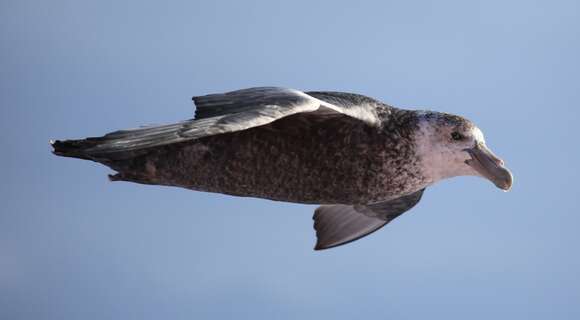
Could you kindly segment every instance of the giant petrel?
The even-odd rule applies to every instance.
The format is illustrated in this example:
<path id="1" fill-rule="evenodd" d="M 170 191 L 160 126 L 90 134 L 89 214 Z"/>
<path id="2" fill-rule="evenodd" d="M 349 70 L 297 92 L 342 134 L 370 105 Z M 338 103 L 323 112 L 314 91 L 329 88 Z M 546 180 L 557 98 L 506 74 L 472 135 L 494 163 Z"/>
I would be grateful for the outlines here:
<path id="1" fill-rule="evenodd" d="M 399 109 L 363 95 L 339 92 L 304 92 L 292 89 L 272 87 L 261 87 L 193 97 L 197 109 L 194 119 L 172 124 L 117 131 L 102 136 L 76 140 L 51 141 L 55 155 L 98 161 L 116 171 L 110 180 L 181 187 L 194 190 L 309 204 L 320 204 L 313 216 L 317 239 L 315 249 L 325 249 L 351 242 L 377 230 L 417 204 L 426 188 L 438 181 L 455 176 L 470 175 L 484 177 L 503 190 L 509 190 L 512 184 L 512 175 L 503 162 L 487 148 L 481 131 L 471 121 L 459 116 L 438 112 Z"/>

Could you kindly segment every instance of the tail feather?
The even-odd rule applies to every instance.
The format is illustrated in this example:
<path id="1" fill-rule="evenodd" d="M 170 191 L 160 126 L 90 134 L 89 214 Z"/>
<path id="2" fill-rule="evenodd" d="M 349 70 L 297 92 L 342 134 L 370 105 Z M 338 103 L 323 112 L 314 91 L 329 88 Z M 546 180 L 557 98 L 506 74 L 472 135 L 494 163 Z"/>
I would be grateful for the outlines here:
<path id="1" fill-rule="evenodd" d="M 101 162 L 109 160 L 117 160 L 129 158 L 146 153 L 148 148 L 181 141 L 179 130 L 188 122 L 183 122 L 167 125 L 155 126 L 126 130 L 121 130 L 109 133 L 101 137 L 92 137 L 76 140 L 51 140 L 50 143 L 53 148 L 53 153 L 60 156 L 77 158 Z"/>
<path id="2" fill-rule="evenodd" d="M 70 157 L 88 160 L 93 160 L 86 151 L 86 150 L 94 147 L 99 143 L 95 141 L 88 139 L 83 139 L 81 140 L 51 140 L 50 143 L 53 148 L 52 152 L 56 155 L 67 157 Z"/>

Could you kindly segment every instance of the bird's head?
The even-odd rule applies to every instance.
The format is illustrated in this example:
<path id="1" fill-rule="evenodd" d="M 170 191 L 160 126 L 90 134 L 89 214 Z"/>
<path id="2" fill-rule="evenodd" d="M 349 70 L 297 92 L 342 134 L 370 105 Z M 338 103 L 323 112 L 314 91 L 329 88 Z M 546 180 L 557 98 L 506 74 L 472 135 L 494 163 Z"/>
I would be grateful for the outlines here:
<path id="1" fill-rule="evenodd" d="M 470 121 L 462 117 L 444 113 L 427 111 L 419 113 L 418 130 L 415 135 L 416 150 L 421 160 L 423 173 L 428 180 L 432 183 L 451 177 L 466 175 L 479 176 L 487 179 L 506 192 L 511 188 L 513 179 L 511 172 L 504 166 L 504 162 L 487 148 L 482 131 Z"/>

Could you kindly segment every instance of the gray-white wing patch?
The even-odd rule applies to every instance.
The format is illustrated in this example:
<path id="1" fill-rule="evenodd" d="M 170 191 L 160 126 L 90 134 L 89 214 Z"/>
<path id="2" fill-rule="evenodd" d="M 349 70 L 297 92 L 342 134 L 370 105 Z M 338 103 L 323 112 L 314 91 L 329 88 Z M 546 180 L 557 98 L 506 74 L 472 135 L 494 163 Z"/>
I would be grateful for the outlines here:
<path id="1" fill-rule="evenodd" d="M 421 198 L 424 190 L 423 189 L 412 194 L 388 201 L 371 204 L 363 206 L 359 205 L 324 205 L 317 208 L 313 217 L 317 240 L 315 250 L 321 250 L 339 246 L 357 240 L 379 229 L 403 213 L 407 211 L 417 204 Z"/>
<path id="2" fill-rule="evenodd" d="M 336 113 L 345 115 L 362 121 L 372 125 L 378 124 L 379 120 L 376 111 L 371 108 L 356 108 L 351 105 L 334 104 L 317 98 L 298 90 L 286 88 L 274 87 L 257 87 L 224 93 L 193 97 L 196 106 L 195 119 L 200 119 L 212 117 L 245 113 L 260 117 L 264 116 L 268 117 L 269 114 L 279 112 L 293 114 L 303 112 Z"/>

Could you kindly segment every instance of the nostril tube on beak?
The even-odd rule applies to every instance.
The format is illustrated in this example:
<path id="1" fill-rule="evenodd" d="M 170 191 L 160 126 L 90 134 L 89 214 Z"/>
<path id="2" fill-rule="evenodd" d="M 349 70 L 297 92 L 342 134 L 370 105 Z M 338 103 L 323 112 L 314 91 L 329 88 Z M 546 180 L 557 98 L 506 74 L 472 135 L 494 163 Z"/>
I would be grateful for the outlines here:
<path id="1" fill-rule="evenodd" d="M 504 161 L 498 157 L 490 150 L 484 145 L 481 146 L 486 150 L 493 161 L 496 165 L 504 167 Z"/>

